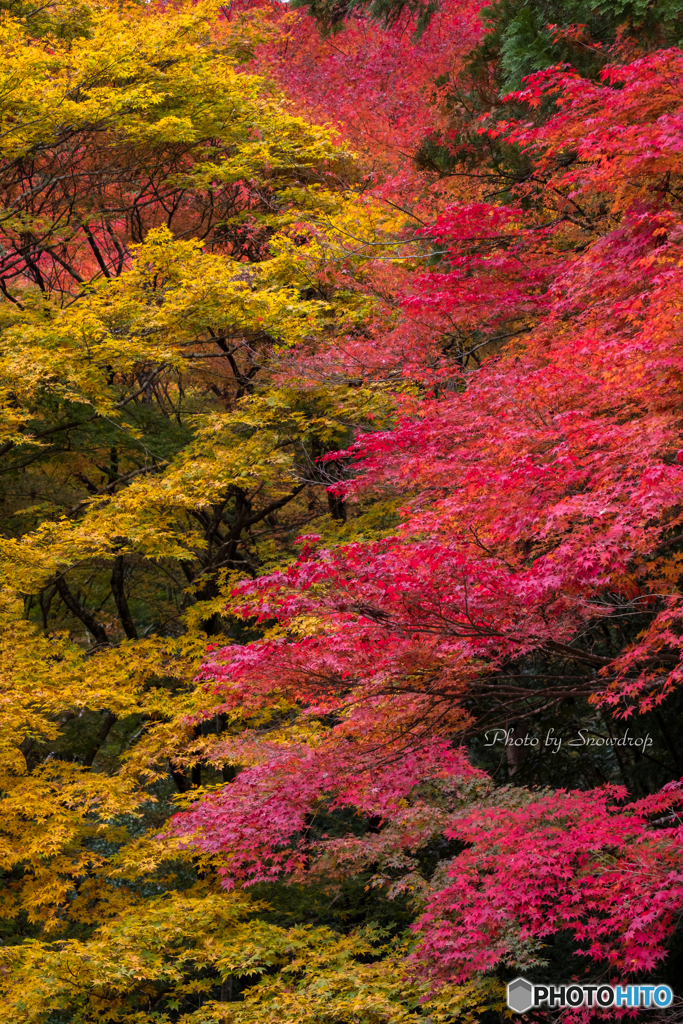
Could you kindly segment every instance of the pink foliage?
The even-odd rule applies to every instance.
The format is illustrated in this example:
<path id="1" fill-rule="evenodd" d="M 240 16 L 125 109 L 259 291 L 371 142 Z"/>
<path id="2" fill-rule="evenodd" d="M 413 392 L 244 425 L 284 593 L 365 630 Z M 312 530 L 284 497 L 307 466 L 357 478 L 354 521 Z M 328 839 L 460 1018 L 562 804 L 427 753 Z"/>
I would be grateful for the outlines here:
<path id="1" fill-rule="evenodd" d="M 469 845 L 447 868 L 448 884 L 434 895 L 416 927 L 424 937 L 418 956 L 446 977 L 465 980 L 476 971 L 488 970 L 510 955 L 514 943 L 542 939 L 562 930 L 572 933 L 580 949 L 595 961 L 602 961 L 624 973 L 649 972 L 665 955 L 663 948 L 683 905 L 683 871 L 681 862 L 683 826 L 674 814 L 674 827 L 653 828 L 647 818 L 681 804 L 679 785 L 622 809 L 618 804 L 627 794 L 613 787 L 587 793 L 554 793 L 538 797 L 518 807 L 493 806 L 456 815 L 444 833 Z"/>
<path id="2" fill-rule="evenodd" d="M 683 901 L 678 785 L 625 807 L 621 791 L 531 794 L 524 800 L 429 807 L 420 787 L 475 782 L 480 776 L 451 741 L 470 720 L 465 697 L 532 651 L 572 659 L 594 670 L 593 700 L 623 716 L 657 707 L 682 679 L 683 603 L 679 588 L 680 556 L 672 552 L 683 525 L 683 421 L 680 311 L 683 307 L 683 224 L 659 183 L 682 170 L 683 54 L 672 49 L 605 72 L 597 84 L 558 68 L 531 77 L 517 97 L 533 106 L 552 93 L 558 112 L 544 121 L 484 127 L 528 149 L 559 197 L 552 217 L 486 202 L 447 204 L 422 233 L 440 247 L 443 264 L 406 282 L 388 342 L 396 358 L 420 334 L 474 331 L 502 338 L 524 337 L 472 371 L 425 349 L 403 368 L 412 375 L 419 360 L 426 397 L 396 396 L 400 417 L 394 429 L 361 435 L 347 452 L 329 457 L 349 460 L 356 477 L 338 490 L 350 501 L 374 492 L 404 501 L 395 536 L 320 549 L 310 545 L 289 569 L 239 586 L 234 596 L 241 614 L 281 624 L 282 637 L 212 652 L 202 672 L 219 710 L 288 707 L 310 721 L 327 718 L 316 742 L 269 746 L 255 730 L 226 743 L 225 755 L 249 764 L 235 782 L 174 820 L 175 831 L 205 849 L 226 853 L 226 878 L 249 881 L 314 871 L 317 862 L 355 870 L 361 862 L 409 865 L 411 853 L 435 834 L 466 844 L 448 865 L 442 885 L 427 894 L 419 954 L 436 977 L 462 979 L 510 960 L 516 947 L 566 930 L 584 955 L 624 972 L 650 971 L 661 959 Z M 326 91 L 346 75 L 345 110 L 370 78 L 395 81 L 407 48 L 420 46 L 391 34 L 367 61 L 370 27 L 358 22 L 337 57 L 293 33 L 294 56 L 281 55 L 278 74 L 313 108 L 323 109 Z M 352 808 L 381 822 L 367 839 L 310 840 L 311 821 L 318 808 Z M 391 140 L 401 148 L 425 133 L 429 111 L 413 81 L 393 95 Z M 647 620 L 632 643 L 611 657 L 580 645 L 586 626 L 609 616 Z M 610 196 L 610 228 L 587 241 L 575 228 L 581 204 L 603 192 Z M 347 349 L 318 357 L 317 367 L 357 367 L 362 338 Z M 387 128 L 367 104 L 353 130 L 359 139 Z M 321 55 L 314 96 L 300 81 Z M 304 615 L 317 623 L 307 638 L 289 630 Z M 313 371 L 304 358 L 302 378 Z"/>

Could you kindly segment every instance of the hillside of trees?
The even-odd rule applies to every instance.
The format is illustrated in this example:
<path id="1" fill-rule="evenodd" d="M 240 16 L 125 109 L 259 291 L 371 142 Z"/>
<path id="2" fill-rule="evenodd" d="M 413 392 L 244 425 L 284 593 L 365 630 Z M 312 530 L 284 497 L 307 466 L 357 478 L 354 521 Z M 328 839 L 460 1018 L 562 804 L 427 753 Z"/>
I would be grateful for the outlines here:
<path id="1" fill-rule="evenodd" d="M 638 1012 L 640 1022 L 683 1022 L 683 216 L 683 0 L 234 0 L 230 1 L 0 0 L 0 1024 L 498 1024 L 511 1019 L 505 985 L 520 974 L 538 984 L 669 984 L 678 994 L 668 1009 Z M 632 1011 L 586 1007 L 530 1011 L 516 1020 L 570 1024 L 634 1018 Z"/>

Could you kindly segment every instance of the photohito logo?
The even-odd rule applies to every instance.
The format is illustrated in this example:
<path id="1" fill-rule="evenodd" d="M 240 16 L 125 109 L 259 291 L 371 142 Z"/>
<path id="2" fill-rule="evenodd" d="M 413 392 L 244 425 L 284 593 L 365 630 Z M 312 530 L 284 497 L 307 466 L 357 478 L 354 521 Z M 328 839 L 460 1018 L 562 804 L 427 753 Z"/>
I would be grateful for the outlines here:
<path id="1" fill-rule="evenodd" d="M 584 1005 L 601 1008 L 620 1007 L 664 1008 L 670 1005 L 673 999 L 672 989 L 667 985 L 656 985 L 632 984 L 611 986 L 607 985 L 535 985 L 520 976 L 507 985 L 507 1002 L 510 1009 L 518 1013 L 524 1013 L 532 1009 L 578 1007 Z"/>

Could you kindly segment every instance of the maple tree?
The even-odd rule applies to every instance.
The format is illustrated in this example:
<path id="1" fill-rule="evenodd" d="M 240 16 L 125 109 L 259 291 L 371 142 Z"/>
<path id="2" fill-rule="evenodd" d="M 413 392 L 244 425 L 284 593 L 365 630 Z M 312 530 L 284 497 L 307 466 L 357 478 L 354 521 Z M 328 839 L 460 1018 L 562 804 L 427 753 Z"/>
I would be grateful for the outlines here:
<path id="1" fill-rule="evenodd" d="M 198 706 L 193 681 L 208 635 L 230 627 L 220 616 L 229 573 L 252 573 L 279 558 L 301 526 L 338 508 L 326 495 L 315 457 L 349 436 L 350 424 L 384 412 L 387 400 L 362 388 L 309 393 L 295 380 L 275 379 L 267 364 L 316 331 L 332 333 L 363 318 L 363 301 L 350 292 L 326 296 L 320 275 L 328 248 L 349 225 L 372 238 L 386 215 L 349 202 L 345 180 L 354 173 L 351 157 L 332 143 L 329 132 L 288 113 L 280 95 L 243 67 L 258 30 L 245 22 L 229 29 L 211 4 L 159 12 L 146 6 L 49 8 L 43 21 L 17 9 L 3 17 L 2 425 L 3 503 L 2 572 L 2 928 L 8 956 L 2 969 L 2 1014 L 6 1020 L 39 1020 L 64 1011 L 114 1019 L 149 1013 L 191 1013 L 212 992 L 224 995 L 252 973 L 252 962 L 236 961 L 232 975 L 218 953 L 201 961 L 191 952 L 167 972 L 167 951 L 191 930 L 202 949 L 220 929 L 247 916 L 250 901 L 223 900 L 213 868 L 155 840 L 174 792 L 231 773 L 210 751 L 226 722 L 196 730 L 185 719 Z M 329 936 L 330 963 L 363 955 L 381 936 L 339 948 Z M 267 959 L 289 932 L 273 924 L 262 954 Z M 139 950 L 145 934 L 160 956 L 156 968 Z M 107 931 L 89 942 L 91 931 L 120 926 L 120 952 Z M 23 971 L 46 978 L 46 989 L 20 982 Z M 73 964 L 95 963 L 99 947 L 100 979 Z M 182 906 L 190 916 L 179 932 L 173 922 Z"/>
<path id="2" fill-rule="evenodd" d="M 671 142 L 678 116 L 679 51 L 663 49 L 602 69 L 593 81 L 560 66 L 529 77 L 512 99 L 517 108 L 540 111 L 536 119 L 485 117 L 478 130 L 517 149 L 532 166 L 502 205 L 485 201 L 449 203 L 422 233 L 441 246 L 439 268 L 413 274 L 399 301 L 409 316 L 394 329 L 405 345 L 416 312 L 424 323 L 483 343 L 523 337 L 472 374 L 464 361 L 438 357 L 427 367 L 405 366 L 407 377 L 418 373 L 428 394 L 403 399 L 403 419 L 391 429 L 368 433 L 333 458 L 351 460 L 354 482 L 335 486 L 347 499 L 381 493 L 402 498 L 400 530 L 393 536 L 331 548 L 310 543 L 294 566 L 236 588 L 234 609 L 279 626 L 267 640 L 216 651 L 202 669 L 223 713 L 250 706 L 264 713 L 284 702 L 301 721 L 296 735 L 277 723 L 225 741 L 224 751 L 248 766 L 235 782 L 177 819 L 174 830 L 207 850 L 224 853 L 226 879 L 251 881 L 287 874 L 340 877 L 370 865 L 393 890 L 422 888 L 426 912 L 417 925 L 425 937 L 416 954 L 452 981 L 496 965 L 538 964 L 540 938 L 573 929 L 577 953 L 628 972 L 649 971 L 663 958 L 681 906 L 679 817 L 649 827 L 637 844 L 646 864 L 636 905 L 630 861 L 636 810 L 604 804 L 609 791 L 531 799 L 521 811 L 504 805 L 496 825 L 484 801 L 462 817 L 429 790 L 450 776 L 458 799 L 471 770 L 438 743 L 465 739 L 480 708 L 493 724 L 520 726 L 578 697 L 626 721 L 657 708 L 680 683 L 679 359 L 675 337 L 679 313 L 677 149 Z M 325 839 L 306 825 L 311 816 L 346 806 L 383 823 L 377 836 Z M 421 877 L 413 855 L 439 835 L 474 843 L 474 850 L 454 857 L 435 882 Z M 586 904 L 580 913 L 572 883 L 542 901 L 555 861 L 559 880 L 572 876 Z M 602 849 L 620 850 L 613 872 L 598 871 Z M 651 805 L 657 810 L 678 798 L 675 784 Z M 550 826 L 547 843 L 539 819 L 544 813 L 566 824 Z M 463 910 L 465 878 L 472 891 L 472 911 Z M 518 897 L 521 871 L 530 880 Z M 606 921 L 602 892 L 611 894 Z M 515 870 L 503 856 L 508 841 Z"/>
<path id="3" fill-rule="evenodd" d="M 675 2 L 652 5 L 388 4 L 170 5 L 11 7 L 3 16 L 1 289 L 2 630 L 0 1020 L 37 1022 L 488 1021 L 504 1015 L 504 982 L 522 970 L 535 977 L 675 978 L 683 901 L 680 727 L 681 563 L 680 128 L 683 57 L 675 45 L 681 15 Z M 602 740 L 590 747 L 527 746 L 523 737 L 547 732 Z M 490 749 L 484 730 L 503 731 L 508 745 Z"/>

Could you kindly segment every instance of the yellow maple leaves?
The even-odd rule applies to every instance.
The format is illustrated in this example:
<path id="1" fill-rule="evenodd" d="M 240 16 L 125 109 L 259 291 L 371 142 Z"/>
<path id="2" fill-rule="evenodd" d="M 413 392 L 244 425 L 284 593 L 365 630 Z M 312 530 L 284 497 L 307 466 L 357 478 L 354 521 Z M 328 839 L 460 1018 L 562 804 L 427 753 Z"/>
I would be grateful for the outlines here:
<path id="1" fill-rule="evenodd" d="M 33 20 L 0 15 L 0 188 L 2 259 L 0 322 L 0 929 L 0 1023 L 100 1022 L 310 1020 L 338 989 L 349 1014 L 368 1010 L 368 1020 L 403 1020 L 394 995 L 384 995 L 379 972 L 362 964 L 371 949 L 383 956 L 380 940 L 265 924 L 259 902 L 221 891 L 216 864 L 162 837 L 177 791 L 216 784 L 233 770 L 220 755 L 221 735 L 244 727 L 239 711 L 210 719 L 213 696 L 195 681 L 208 637 L 224 613 L 229 582 L 291 558 L 295 535 L 316 517 L 332 530 L 317 459 L 350 440 L 350 425 L 389 414 L 391 404 L 382 389 L 291 381 L 286 369 L 287 350 L 347 331 L 367 316 L 371 300 L 341 285 L 329 270 L 341 259 L 360 268 L 378 253 L 395 221 L 347 189 L 356 172 L 351 155 L 333 144 L 330 132 L 294 116 L 274 89 L 242 65 L 263 27 L 255 18 L 221 20 L 217 2 L 156 7 L 145 4 L 52 6 Z M 310 964 L 293 978 L 297 996 L 268 978 L 293 960 Z M 228 990 L 263 977 L 263 986 L 235 1005 L 224 1001 Z M 312 998 L 312 971 L 320 971 L 320 994 Z"/>

